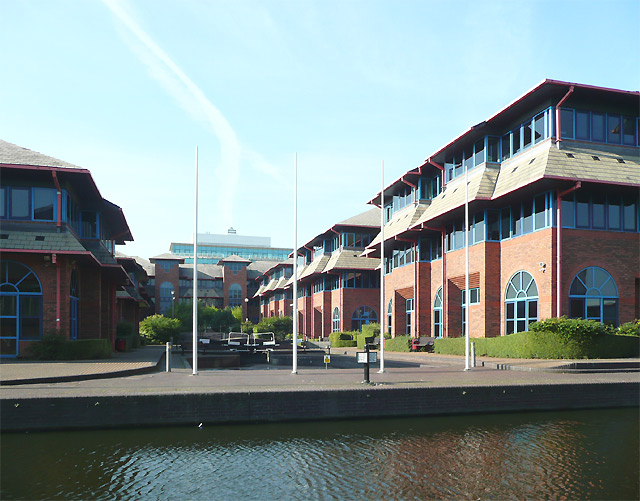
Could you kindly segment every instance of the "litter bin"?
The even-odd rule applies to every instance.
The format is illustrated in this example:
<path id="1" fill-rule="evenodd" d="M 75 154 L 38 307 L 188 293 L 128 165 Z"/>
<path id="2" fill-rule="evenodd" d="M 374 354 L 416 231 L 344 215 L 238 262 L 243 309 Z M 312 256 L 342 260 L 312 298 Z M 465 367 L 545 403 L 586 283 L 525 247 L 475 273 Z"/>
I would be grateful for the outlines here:
<path id="1" fill-rule="evenodd" d="M 115 345 L 116 351 L 121 352 L 125 352 L 126 350 L 126 343 L 125 339 L 119 338 L 117 338 L 115 342 Z"/>

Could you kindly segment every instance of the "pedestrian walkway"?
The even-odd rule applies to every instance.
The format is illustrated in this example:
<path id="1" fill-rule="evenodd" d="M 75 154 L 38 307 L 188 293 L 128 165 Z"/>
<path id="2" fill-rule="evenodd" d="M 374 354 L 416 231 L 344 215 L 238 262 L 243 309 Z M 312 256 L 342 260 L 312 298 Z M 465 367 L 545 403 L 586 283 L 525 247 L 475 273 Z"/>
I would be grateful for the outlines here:
<path id="1" fill-rule="evenodd" d="M 81 361 L 29 361 L 10 359 L 4 359 L 0 364 L 0 385 L 40 384 L 124 377 L 165 371 L 165 346 L 146 346 L 126 353 L 114 353 L 110 359 Z M 591 364 L 599 369 L 590 372 L 607 372 L 602 366 L 609 366 L 613 373 L 617 366 L 628 372 L 630 364 L 640 368 L 640 359 L 575 361 L 569 360 L 541 360 L 507 359 L 480 357 L 477 361 L 477 368 L 511 370 L 534 372 L 579 372 L 571 366 L 578 364 Z M 400 353 L 386 351 L 385 362 L 390 370 L 401 369 L 405 370 L 431 367 L 458 371 L 464 369 L 464 357 L 429 353 Z M 174 350 L 171 359 L 171 370 L 184 375 L 192 372 L 191 366 L 178 350 Z M 289 367 L 279 366 L 260 365 L 232 370 L 236 372 L 277 371 L 287 371 Z M 354 360 L 358 348 L 333 348 L 331 352 L 332 357 L 343 357 Z M 355 366 L 351 369 L 340 369 L 350 371 L 361 371 L 360 367 Z M 378 364 L 371 368 L 372 373 L 378 370 Z M 200 372 L 221 372 L 221 368 L 212 371 L 206 370 Z M 303 372 L 311 369 L 300 367 Z M 333 372 L 338 370 L 329 366 Z"/>

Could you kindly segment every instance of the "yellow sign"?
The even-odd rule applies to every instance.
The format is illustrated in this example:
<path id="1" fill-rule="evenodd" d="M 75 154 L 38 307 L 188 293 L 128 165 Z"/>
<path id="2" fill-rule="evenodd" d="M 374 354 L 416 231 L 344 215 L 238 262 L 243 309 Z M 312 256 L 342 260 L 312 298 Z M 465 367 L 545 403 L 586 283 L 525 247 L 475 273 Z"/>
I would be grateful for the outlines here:
<path id="1" fill-rule="evenodd" d="M 326 364 L 330 363 L 330 355 L 324 355 L 324 363 Z"/>

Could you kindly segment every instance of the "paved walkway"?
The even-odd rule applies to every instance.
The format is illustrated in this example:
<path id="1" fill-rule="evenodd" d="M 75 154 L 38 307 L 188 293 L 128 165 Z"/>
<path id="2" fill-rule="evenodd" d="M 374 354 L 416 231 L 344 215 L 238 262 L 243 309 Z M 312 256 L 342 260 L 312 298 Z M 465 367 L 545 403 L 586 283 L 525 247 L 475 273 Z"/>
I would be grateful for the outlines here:
<path id="1" fill-rule="evenodd" d="M 362 388 L 363 368 L 336 368 L 351 366 L 356 349 L 332 349 L 330 368 L 298 366 L 298 374 L 291 374 L 291 366 L 278 366 L 262 365 L 237 369 L 200 370 L 197 376 L 192 376 L 192 369 L 178 351 L 172 355 L 172 372 L 165 372 L 164 347 L 145 347 L 129 353 L 115 354 L 110 360 L 54 362 L 3 361 L 0 365 L 0 398 L 25 398 L 79 396 L 229 392 L 240 392 Z M 371 368 L 370 379 L 373 385 L 381 387 L 454 386 L 544 384 L 622 382 L 640 383 L 640 372 L 585 373 L 546 372 L 567 365 L 568 361 L 552 361 L 479 358 L 477 367 L 470 371 L 464 371 L 464 357 L 446 356 L 423 353 L 385 353 L 385 373 L 379 374 L 377 366 Z M 501 366 L 520 370 L 495 370 Z"/>

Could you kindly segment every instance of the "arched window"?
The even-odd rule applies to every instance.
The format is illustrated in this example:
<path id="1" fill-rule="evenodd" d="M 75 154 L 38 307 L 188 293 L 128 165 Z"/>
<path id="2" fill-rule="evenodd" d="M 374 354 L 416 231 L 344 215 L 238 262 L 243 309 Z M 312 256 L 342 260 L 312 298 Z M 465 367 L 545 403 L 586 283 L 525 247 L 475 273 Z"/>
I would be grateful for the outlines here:
<path id="1" fill-rule="evenodd" d="M 527 331 L 530 323 L 537 321 L 538 315 L 538 291 L 536 283 L 532 275 L 525 271 L 519 271 L 512 276 L 508 283 L 505 294 L 505 310 L 506 324 L 505 333 L 510 334 L 516 332 Z"/>
<path id="2" fill-rule="evenodd" d="M 40 339 L 42 335 L 42 291 L 39 279 L 31 269 L 20 263 L 12 261 L 2 261 L 0 265 L 0 357 L 15 357 L 18 353 L 18 345 L 20 340 L 31 340 Z"/>
<path id="3" fill-rule="evenodd" d="M 70 286 L 70 337 L 74 340 L 78 338 L 78 317 L 79 295 L 79 290 L 78 279 L 76 270 L 73 270 L 71 275 Z"/>
<path id="4" fill-rule="evenodd" d="M 569 291 L 570 305 L 570 318 L 583 318 L 614 325 L 618 325 L 618 290 L 614 280 L 608 272 L 598 267 L 591 267 L 581 270 L 574 278 Z"/>
<path id="5" fill-rule="evenodd" d="M 340 323 L 339 310 L 336 306 L 333 311 L 332 322 L 332 332 L 339 332 L 340 328 Z"/>
<path id="6" fill-rule="evenodd" d="M 158 303 L 159 307 L 159 312 L 163 314 L 168 311 L 172 309 L 174 299 L 174 287 L 172 283 L 168 281 L 164 281 L 160 286 L 160 295 Z"/>
<path id="7" fill-rule="evenodd" d="M 352 331 L 361 331 L 363 325 L 371 323 L 377 322 L 377 314 L 371 307 L 367 306 L 362 306 L 355 310 L 352 316 Z"/>
<path id="8" fill-rule="evenodd" d="M 406 324 L 406 335 L 411 335 L 412 324 L 412 320 L 414 308 L 414 298 L 410 298 L 405 301 Z"/>
<path id="9" fill-rule="evenodd" d="M 434 322 L 433 329 L 433 336 L 437 338 L 441 338 L 443 334 L 443 323 L 442 308 L 443 304 L 442 299 L 442 286 L 437 292 L 434 300 L 433 313 Z"/>
<path id="10" fill-rule="evenodd" d="M 390 336 L 392 331 L 393 310 L 392 303 L 392 299 L 390 299 L 388 304 L 387 313 L 387 332 Z"/>
<path id="11" fill-rule="evenodd" d="M 241 306 L 242 302 L 242 289 L 241 285 L 235 283 L 230 285 L 229 292 L 229 307 L 236 307 Z"/>

